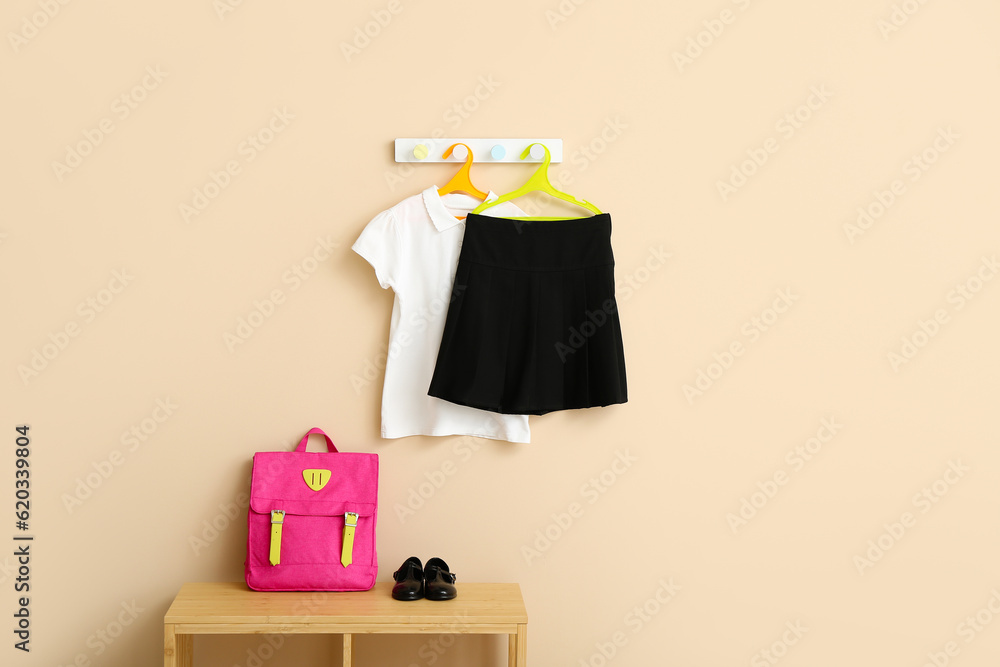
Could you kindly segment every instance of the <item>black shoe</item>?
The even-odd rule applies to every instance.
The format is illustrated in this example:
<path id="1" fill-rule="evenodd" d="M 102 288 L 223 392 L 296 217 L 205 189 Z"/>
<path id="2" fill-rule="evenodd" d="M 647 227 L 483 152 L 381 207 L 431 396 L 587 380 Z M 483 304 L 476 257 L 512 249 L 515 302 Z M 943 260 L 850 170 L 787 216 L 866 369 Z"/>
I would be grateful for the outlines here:
<path id="1" fill-rule="evenodd" d="M 393 573 L 393 578 L 397 583 L 393 586 L 391 595 L 395 600 L 409 601 L 416 600 L 424 597 L 424 589 L 423 572 L 421 561 L 416 557 L 407 558 L 397 571 Z"/>
<path id="2" fill-rule="evenodd" d="M 441 558 L 430 558 L 424 570 L 424 595 L 429 600 L 450 600 L 455 598 L 457 594 L 455 586 L 456 576 L 450 572 L 447 564 Z"/>

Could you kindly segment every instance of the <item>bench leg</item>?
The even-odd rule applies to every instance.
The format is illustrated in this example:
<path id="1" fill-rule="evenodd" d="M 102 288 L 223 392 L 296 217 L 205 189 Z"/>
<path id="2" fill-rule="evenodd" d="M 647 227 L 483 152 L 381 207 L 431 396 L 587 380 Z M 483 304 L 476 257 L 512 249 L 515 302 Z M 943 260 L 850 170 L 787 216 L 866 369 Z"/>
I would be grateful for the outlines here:
<path id="1" fill-rule="evenodd" d="M 353 661 L 353 640 L 351 634 L 343 634 L 343 654 L 342 667 L 352 667 Z"/>
<path id="2" fill-rule="evenodd" d="M 526 667 L 526 634 L 527 628 L 526 624 L 519 624 L 517 627 L 517 633 L 509 635 L 508 648 L 508 667 Z"/>
<path id="3" fill-rule="evenodd" d="M 164 667 L 193 667 L 193 636 L 175 634 L 174 624 L 165 624 L 164 629 Z"/>

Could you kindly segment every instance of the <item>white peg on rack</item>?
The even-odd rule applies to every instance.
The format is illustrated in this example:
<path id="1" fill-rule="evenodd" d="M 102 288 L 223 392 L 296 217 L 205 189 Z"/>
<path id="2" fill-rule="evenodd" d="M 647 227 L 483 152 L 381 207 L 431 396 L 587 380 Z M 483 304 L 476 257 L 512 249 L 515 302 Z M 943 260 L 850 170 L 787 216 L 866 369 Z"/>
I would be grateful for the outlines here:
<path id="1" fill-rule="evenodd" d="M 459 145 L 455 145 L 451 155 L 456 161 L 465 161 L 468 156 L 468 150 L 466 146 L 461 144 L 457 144 Z"/>
<path id="2" fill-rule="evenodd" d="M 537 160 L 541 160 L 545 155 L 545 150 L 542 145 L 538 143 L 535 143 L 531 146 L 529 154 L 532 159 Z"/>

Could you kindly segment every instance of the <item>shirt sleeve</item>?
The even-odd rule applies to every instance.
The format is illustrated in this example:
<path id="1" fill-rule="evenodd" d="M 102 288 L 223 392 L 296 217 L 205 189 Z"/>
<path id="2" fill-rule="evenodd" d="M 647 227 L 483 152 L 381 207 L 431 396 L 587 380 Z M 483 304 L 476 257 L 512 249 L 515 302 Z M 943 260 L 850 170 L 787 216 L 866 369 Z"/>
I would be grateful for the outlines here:
<path id="1" fill-rule="evenodd" d="M 403 258 L 402 245 L 396 220 L 390 209 L 379 214 L 369 222 L 351 249 L 371 264 L 381 287 L 385 289 L 391 287 L 396 291 L 399 277 L 403 270 L 402 264 Z"/>

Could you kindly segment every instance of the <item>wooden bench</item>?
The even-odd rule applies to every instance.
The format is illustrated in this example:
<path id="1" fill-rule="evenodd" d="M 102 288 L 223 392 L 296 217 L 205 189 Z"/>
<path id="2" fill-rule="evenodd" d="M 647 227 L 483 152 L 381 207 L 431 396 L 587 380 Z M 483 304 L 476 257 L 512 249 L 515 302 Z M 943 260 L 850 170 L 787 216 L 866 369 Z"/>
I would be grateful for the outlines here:
<path id="1" fill-rule="evenodd" d="M 193 636 L 199 634 L 343 634 L 343 666 L 352 667 L 353 634 L 508 634 L 508 667 L 526 667 L 527 615 L 519 584 L 458 583 L 458 598 L 448 601 L 395 601 L 390 595 L 392 582 L 377 583 L 371 591 L 329 593 L 307 592 L 258 592 L 250 590 L 243 582 L 188 583 L 183 586 L 164 616 L 164 667 L 193 667 Z"/>

